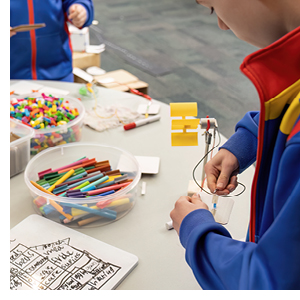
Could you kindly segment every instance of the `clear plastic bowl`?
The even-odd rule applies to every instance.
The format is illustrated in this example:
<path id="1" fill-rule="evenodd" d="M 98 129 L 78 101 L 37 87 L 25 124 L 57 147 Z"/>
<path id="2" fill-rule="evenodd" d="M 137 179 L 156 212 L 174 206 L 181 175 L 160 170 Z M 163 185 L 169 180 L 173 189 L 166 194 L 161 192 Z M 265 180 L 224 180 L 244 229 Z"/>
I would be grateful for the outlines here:
<path id="1" fill-rule="evenodd" d="M 30 159 L 30 141 L 34 134 L 34 129 L 22 124 L 16 120 L 10 118 L 10 133 L 20 137 L 10 142 L 10 178 L 17 174 L 23 171 Z"/>
<path id="2" fill-rule="evenodd" d="M 62 223 L 63 216 L 55 209 L 50 213 L 45 215 L 35 203 L 46 202 L 46 206 L 53 208 L 50 202 L 54 201 L 61 206 L 73 204 L 93 206 L 94 208 L 97 203 L 105 201 L 114 204 L 118 203 L 122 205 L 104 207 L 115 212 L 116 218 L 111 218 L 95 215 L 84 216 L 84 218 L 95 217 L 96 221 L 83 225 L 79 225 L 78 219 L 64 225 L 72 227 L 92 227 L 105 225 L 120 219 L 128 213 L 133 207 L 136 201 L 137 195 L 138 183 L 141 177 L 141 173 L 139 165 L 135 157 L 129 153 L 119 148 L 104 145 L 89 143 L 71 143 L 46 149 L 32 158 L 25 169 L 24 176 L 25 182 L 33 198 L 33 205 L 37 213 L 42 215 L 54 221 Z M 127 173 L 129 178 L 133 179 L 129 185 L 113 194 L 105 196 L 96 196 L 84 198 L 73 198 L 51 195 L 44 192 L 34 186 L 30 181 L 38 181 L 38 173 L 51 168 L 52 170 L 69 164 L 84 156 L 90 159 L 94 158 L 99 161 L 109 160 L 112 170 L 118 169 L 119 166 L 124 169 L 120 169 L 121 173 Z M 124 199 L 127 201 L 112 202 L 112 201 Z M 118 164 L 122 161 L 122 167 Z"/>
<path id="3" fill-rule="evenodd" d="M 75 98 L 68 96 L 57 95 L 53 95 L 54 97 L 59 98 L 64 98 L 63 102 L 68 101 L 70 108 L 77 108 L 79 114 L 77 117 L 66 124 L 54 127 L 42 129 L 34 129 L 35 135 L 31 140 L 30 147 L 30 154 L 34 155 L 50 147 L 73 142 L 79 142 L 81 139 L 83 120 L 85 113 L 85 108 L 81 101 Z M 20 99 L 28 97 L 36 98 L 41 96 L 40 92 L 28 95 L 22 95 L 18 96 L 12 95 L 11 99 L 15 98 Z"/>

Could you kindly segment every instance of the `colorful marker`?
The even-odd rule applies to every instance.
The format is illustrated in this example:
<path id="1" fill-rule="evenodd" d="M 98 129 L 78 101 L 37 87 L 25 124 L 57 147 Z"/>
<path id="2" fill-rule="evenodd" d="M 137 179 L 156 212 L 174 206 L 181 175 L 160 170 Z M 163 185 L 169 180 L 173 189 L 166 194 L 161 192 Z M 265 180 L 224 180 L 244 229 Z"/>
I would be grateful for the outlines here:
<path id="1" fill-rule="evenodd" d="M 157 115 L 150 117 L 134 122 L 124 125 L 124 130 L 129 130 L 134 128 L 137 127 L 150 123 L 157 121 L 160 119 L 160 115 Z"/>

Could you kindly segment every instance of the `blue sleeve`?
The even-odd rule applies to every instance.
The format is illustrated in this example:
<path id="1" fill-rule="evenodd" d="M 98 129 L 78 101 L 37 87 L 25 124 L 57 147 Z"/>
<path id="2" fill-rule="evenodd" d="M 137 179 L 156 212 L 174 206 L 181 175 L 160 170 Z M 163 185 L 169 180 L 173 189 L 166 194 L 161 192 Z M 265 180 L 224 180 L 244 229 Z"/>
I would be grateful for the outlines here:
<path id="1" fill-rule="evenodd" d="M 255 162 L 256 158 L 257 144 L 258 126 L 259 116 L 259 112 L 248 112 L 237 124 L 235 129 L 236 131 L 220 149 L 225 149 L 229 151 L 234 154 L 237 158 L 239 163 L 239 172 L 241 173 L 251 165 Z"/>
<path id="2" fill-rule="evenodd" d="M 85 8 L 87 12 L 87 19 L 82 28 L 87 26 L 91 25 L 92 22 L 94 18 L 94 8 L 92 0 L 63 0 L 63 10 L 68 13 L 68 10 L 71 5 L 76 4 L 80 4 L 85 7 Z"/>
<path id="3" fill-rule="evenodd" d="M 274 216 L 272 223 L 259 240 L 258 243 L 244 242 L 232 239 L 228 231 L 221 225 L 215 222 L 211 213 L 207 210 L 199 209 L 192 212 L 184 218 L 179 231 L 180 240 L 186 251 L 186 259 L 202 289 L 240 289 L 244 290 L 249 289 L 257 290 L 262 289 L 274 289 L 289 290 L 300 289 L 300 277 L 299 273 L 300 259 L 300 220 L 299 216 L 300 206 L 299 196 L 300 192 L 300 162 L 299 158 L 300 148 L 300 135 L 296 137 L 288 145 L 282 158 L 275 188 L 273 200 L 276 205 L 273 212 Z"/>

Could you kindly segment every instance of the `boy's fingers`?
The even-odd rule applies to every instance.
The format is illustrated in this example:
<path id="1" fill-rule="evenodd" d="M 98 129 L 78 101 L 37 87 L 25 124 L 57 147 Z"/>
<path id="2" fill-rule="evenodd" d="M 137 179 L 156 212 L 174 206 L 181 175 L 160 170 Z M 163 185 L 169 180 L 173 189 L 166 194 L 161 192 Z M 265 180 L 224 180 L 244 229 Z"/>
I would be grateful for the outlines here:
<path id="1" fill-rule="evenodd" d="M 196 193 L 192 195 L 191 200 L 192 203 L 196 203 L 200 201 L 202 202 L 200 195 L 197 193 Z"/>
<path id="2" fill-rule="evenodd" d="M 221 172 L 218 178 L 216 186 L 216 189 L 221 190 L 225 189 L 229 183 L 231 176 L 233 171 L 231 166 L 225 167 L 227 166 L 222 166 Z"/>
<path id="3" fill-rule="evenodd" d="M 192 202 L 195 206 L 196 205 L 197 208 L 204 209 L 208 209 L 208 207 L 202 200 L 199 194 L 197 193 L 195 193 L 191 198 L 191 204 Z"/>
<path id="4" fill-rule="evenodd" d="M 77 17 L 78 13 L 76 12 L 71 12 L 69 16 L 69 20 L 70 18 L 71 20 Z"/>
<path id="5" fill-rule="evenodd" d="M 213 192 L 216 188 L 216 184 L 218 176 L 216 176 L 216 169 L 213 167 L 209 163 L 205 165 L 205 169 L 207 185 L 211 192 Z"/>
<path id="6" fill-rule="evenodd" d="M 72 5 L 69 10 L 69 18 L 71 19 L 77 16 L 78 15 L 77 6 L 78 5 Z"/>
<path id="7" fill-rule="evenodd" d="M 237 175 L 236 177 L 235 175 L 231 177 L 230 180 L 230 181 L 227 187 L 226 188 L 231 192 L 232 192 L 236 189 L 237 185 Z"/>
<path id="8" fill-rule="evenodd" d="M 208 174 L 206 177 L 207 183 L 207 185 L 209 189 L 212 193 L 215 191 L 216 187 L 217 178 L 216 176 L 212 174 Z"/>

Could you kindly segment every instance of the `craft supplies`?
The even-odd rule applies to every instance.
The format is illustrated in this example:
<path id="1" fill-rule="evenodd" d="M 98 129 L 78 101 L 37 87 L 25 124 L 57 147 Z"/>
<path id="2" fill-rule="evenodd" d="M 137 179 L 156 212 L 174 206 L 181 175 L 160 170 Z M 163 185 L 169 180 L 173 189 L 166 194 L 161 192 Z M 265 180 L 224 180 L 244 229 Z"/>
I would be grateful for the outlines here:
<path id="1" fill-rule="evenodd" d="M 108 129 L 117 127 L 122 124 L 124 125 L 128 123 L 132 122 L 140 117 L 139 113 L 132 111 L 129 108 L 121 106 L 113 106 L 103 107 L 98 105 L 97 96 L 96 94 L 98 90 L 92 83 L 87 83 L 85 86 L 86 92 L 93 96 L 94 101 L 95 99 L 94 106 L 92 109 L 87 110 L 86 115 L 84 119 L 84 124 L 98 131 L 102 131 Z M 81 92 L 83 93 L 83 88 Z"/>
<path id="2" fill-rule="evenodd" d="M 157 116 L 148 117 L 141 120 L 136 121 L 125 125 L 123 126 L 124 130 L 128 130 L 144 125 L 160 120 L 160 115 L 155 115 Z"/>
<path id="3" fill-rule="evenodd" d="M 34 131 L 33 129 L 18 122 L 16 120 L 10 119 L 10 177 L 11 177 L 23 171 L 27 164 L 30 159 L 30 140 L 34 135 Z"/>
<path id="4" fill-rule="evenodd" d="M 47 148 L 72 142 L 80 141 L 81 137 L 81 131 L 85 109 L 81 102 L 77 99 L 68 97 L 69 98 L 56 97 L 49 95 L 34 93 L 36 94 L 19 98 L 11 98 L 10 105 L 10 114 L 11 118 L 16 119 L 21 123 L 34 129 L 35 133 L 34 137 L 31 140 L 31 147 L 30 149 L 32 156 Z"/>
<path id="5" fill-rule="evenodd" d="M 141 115 L 128 107 L 118 105 L 102 106 L 98 104 L 95 108 L 86 110 L 86 114 L 83 120 L 84 124 L 98 131 L 104 131 L 108 129 L 118 128 L 120 125 L 133 122 L 139 119 Z"/>
<path id="6" fill-rule="evenodd" d="M 139 165 L 135 157 L 121 149 L 113 147 L 95 144 L 72 143 L 47 149 L 40 153 L 30 160 L 25 170 L 25 182 L 29 189 L 33 198 L 33 204 L 36 211 L 40 214 L 55 221 L 72 227 L 83 226 L 82 224 L 93 226 L 103 225 L 119 219 L 129 212 L 135 203 L 137 194 L 137 185 L 141 176 Z M 117 169 L 120 159 L 124 162 L 122 169 Z"/>

